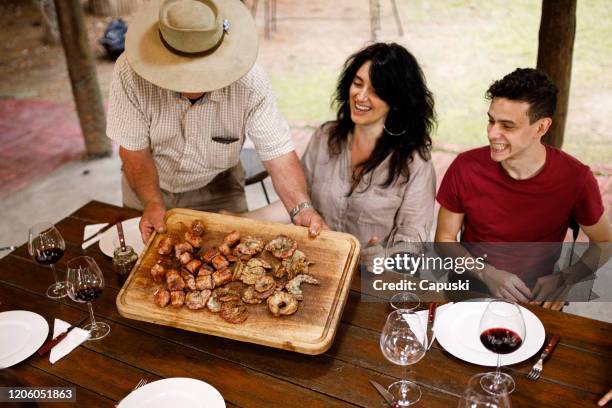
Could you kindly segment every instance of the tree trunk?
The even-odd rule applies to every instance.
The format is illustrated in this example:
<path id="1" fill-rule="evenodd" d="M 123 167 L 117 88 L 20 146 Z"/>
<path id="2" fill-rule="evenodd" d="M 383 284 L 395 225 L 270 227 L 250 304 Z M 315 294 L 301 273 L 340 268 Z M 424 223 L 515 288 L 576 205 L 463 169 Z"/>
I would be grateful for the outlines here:
<path id="1" fill-rule="evenodd" d="M 537 63 L 537 69 L 547 74 L 559 89 L 556 113 L 553 118 L 553 124 L 543 139 L 544 143 L 560 148 L 563 143 L 565 126 L 568 108 L 569 93 L 571 80 L 571 72 L 576 23 L 576 0 L 543 0 L 539 36 L 539 41 Z"/>
<path id="2" fill-rule="evenodd" d="M 141 3 L 141 0 L 90 0 L 90 6 L 91 12 L 97 15 L 116 17 L 132 13 L 138 8 Z"/>
<path id="3" fill-rule="evenodd" d="M 112 153 L 111 144 L 105 133 L 105 114 L 95 69 L 95 63 L 89 45 L 88 37 L 80 0 L 55 0 L 62 43 L 64 48 L 73 93 L 86 146 L 88 158 L 106 157 Z"/>

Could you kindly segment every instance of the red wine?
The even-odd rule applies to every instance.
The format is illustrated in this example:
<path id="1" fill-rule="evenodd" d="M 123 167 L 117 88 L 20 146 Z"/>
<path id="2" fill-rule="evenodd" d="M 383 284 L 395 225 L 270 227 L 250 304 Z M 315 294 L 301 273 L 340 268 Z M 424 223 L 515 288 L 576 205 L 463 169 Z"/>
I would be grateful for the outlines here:
<path id="1" fill-rule="evenodd" d="M 64 253 L 64 250 L 60 248 L 49 248 L 42 250 L 38 251 L 34 258 L 39 263 L 45 265 L 49 265 L 57 263 L 62 257 Z"/>
<path id="2" fill-rule="evenodd" d="M 75 300 L 79 301 L 88 302 L 92 301 L 98 298 L 102 293 L 102 289 L 98 287 L 89 286 L 91 287 L 83 287 L 75 291 Z"/>
<path id="3" fill-rule="evenodd" d="M 482 344 L 489 350 L 495 353 L 502 354 L 507 354 L 515 351 L 522 345 L 522 339 L 518 334 L 511 330 L 503 328 L 492 328 L 483 332 L 480 337 Z"/>

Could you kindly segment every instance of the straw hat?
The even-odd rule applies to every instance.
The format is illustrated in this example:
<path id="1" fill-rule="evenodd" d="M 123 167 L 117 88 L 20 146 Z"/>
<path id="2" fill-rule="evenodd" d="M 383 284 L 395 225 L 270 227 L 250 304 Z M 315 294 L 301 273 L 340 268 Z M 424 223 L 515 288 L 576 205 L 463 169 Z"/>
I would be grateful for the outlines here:
<path id="1" fill-rule="evenodd" d="M 238 0 L 152 0 L 147 2 L 130 23 L 126 39 L 126 54 L 128 62 L 136 73 L 148 81 L 162 88 L 180 92 L 205 92 L 222 88 L 238 80 L 250 70 L 256 60 L 258 45 L 255 24 L 247 8 Z"/>

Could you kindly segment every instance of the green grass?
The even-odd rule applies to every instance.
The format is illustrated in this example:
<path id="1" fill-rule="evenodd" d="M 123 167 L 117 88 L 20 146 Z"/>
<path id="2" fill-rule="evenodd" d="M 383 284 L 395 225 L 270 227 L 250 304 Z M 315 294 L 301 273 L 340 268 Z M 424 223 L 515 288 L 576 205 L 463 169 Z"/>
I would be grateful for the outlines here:
<path id="1" fill-rule="evenodd" d="M 406 34 L 403 38 L 384 38 L 405 44 L 415 55 L 424 69 L 430 89 L 434 92 L 439 123 L 433 139 L 446 143 L 476 146 L 486 143 L 486 112 L 488 105 L 484 98 L 484 92 L 493 80 L 498 79 L 518 67 L 536 67 L 541 1 L 517 0 L 510 2 L 503 0 L 397 0 Z M 612 0 L 579 0 L 577 10 L 577 27 L 574 49 L 569 111 L 563 149 L 589 164 L 612 162 L 612 25 Z M 330 107 L 330 100 L 338 73 L 337 68 L 310 62 L 308 55 L 289 73 L 273 69 L 269 71 L 281 111 L 291 121 L 321 122 L 333 117 Z M 383 17 L 388 23 L 393 21 L 389 14 Z M 383 11 L 389 13 L 389 7 L 383 2 Z"/>

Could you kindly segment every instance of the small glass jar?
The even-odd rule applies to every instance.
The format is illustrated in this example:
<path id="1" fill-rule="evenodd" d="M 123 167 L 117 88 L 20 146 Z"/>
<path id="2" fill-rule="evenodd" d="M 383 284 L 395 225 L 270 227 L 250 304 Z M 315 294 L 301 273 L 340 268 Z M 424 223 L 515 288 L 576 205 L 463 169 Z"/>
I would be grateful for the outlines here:
<path id="1" fill-rule="evenodd" d="M 117 275 L 117 281 L 119 286 L 123 286 L 125 282 L 131 271 L 137 262 L 138 256 L 131 246 L 127 246 L 123 252 L 121 247 L 115 249 L 113 256 L 113 264 L 115 271 Z"/>

